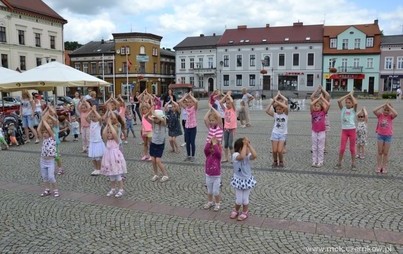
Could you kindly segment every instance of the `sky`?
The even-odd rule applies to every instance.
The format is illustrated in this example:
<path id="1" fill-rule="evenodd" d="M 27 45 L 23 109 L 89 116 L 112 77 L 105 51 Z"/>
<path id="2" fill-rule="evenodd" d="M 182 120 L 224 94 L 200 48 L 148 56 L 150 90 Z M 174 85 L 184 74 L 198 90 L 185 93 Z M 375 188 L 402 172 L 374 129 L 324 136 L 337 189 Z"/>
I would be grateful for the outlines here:
<path id="1" fill-rule="evenodd" d="M 397 0 L 380 1 L 376 0 L 200 0 L 196 1 L 184 0 L 121 0 L 117 1 L 111 0 L 42 0 L 69 22 L 64 27 L 66 41 L 76 41 L 82 44 L 92 41 L 96 41 L 112 39 L 112 33 L 143 32 L 155 34 L 163 37 L 160 47 L 172 48 L 181 42 L 186 37 L 203 35 L 223 34 L 226 28 L 235 28 L 239 25 L 246 25 L 250 27 L 264 27 L 267 23 L 271 26 L 289 26 L 298 21 L 302 22 L 306 25 L 319 24 L 331 25 L 364 24 L 374 23 L 375 18 L 379 20 L 380 29 L 387 35 L 403 34 L 403 0 Z"/>

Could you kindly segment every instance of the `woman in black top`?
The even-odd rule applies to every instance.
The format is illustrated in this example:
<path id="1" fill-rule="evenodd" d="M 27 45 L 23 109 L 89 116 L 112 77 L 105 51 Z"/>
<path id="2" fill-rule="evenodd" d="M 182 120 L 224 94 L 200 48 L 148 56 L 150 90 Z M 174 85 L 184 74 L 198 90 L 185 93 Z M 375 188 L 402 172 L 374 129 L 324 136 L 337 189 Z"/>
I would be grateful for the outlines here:
<path id="1" fill-rule="evenodd" d="M 176 102 L 176 98 L 174 94 L 173 93 L 172 89 L 169 89 L 167 94 L 164 96 L 163 101 L 163 108 L 167 102 L 168 103 L 171 100 Z"/>

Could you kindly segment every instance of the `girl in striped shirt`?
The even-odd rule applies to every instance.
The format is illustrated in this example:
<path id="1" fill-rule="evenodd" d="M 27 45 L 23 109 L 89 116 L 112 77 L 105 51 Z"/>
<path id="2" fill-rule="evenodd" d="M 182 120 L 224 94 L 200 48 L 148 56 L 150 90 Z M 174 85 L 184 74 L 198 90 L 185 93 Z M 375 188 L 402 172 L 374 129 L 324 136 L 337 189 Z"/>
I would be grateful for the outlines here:
<path id="1" fill-rule="evenodd" d="M 223 127 L 221 119 L 220 113 L 216 110 L 210 105 L 210 109 L 209 109 L 204 117 L 204 122 L 206 126 L 208 129 L 208 135 L 206 140 L 206 144 L 210 142 L 212 137 L 214 136 L 217 138 L 218 144 L 222 144 L 223 132 Z"/>

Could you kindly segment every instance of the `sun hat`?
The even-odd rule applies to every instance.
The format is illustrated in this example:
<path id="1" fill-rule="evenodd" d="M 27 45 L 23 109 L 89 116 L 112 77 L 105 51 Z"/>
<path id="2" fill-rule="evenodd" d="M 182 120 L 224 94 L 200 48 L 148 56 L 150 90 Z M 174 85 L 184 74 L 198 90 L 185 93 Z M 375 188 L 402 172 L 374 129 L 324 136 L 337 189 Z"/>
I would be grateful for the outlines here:
<path id="1" fill-rule="evenodd" d="M 161 118 L 165 118 L 165 115 L 163 111 L 161 110 L 155 110 L 154 112 L 156 116 L 157 116 Z M 151 116 L 154 117 L 154 115 Z"/>

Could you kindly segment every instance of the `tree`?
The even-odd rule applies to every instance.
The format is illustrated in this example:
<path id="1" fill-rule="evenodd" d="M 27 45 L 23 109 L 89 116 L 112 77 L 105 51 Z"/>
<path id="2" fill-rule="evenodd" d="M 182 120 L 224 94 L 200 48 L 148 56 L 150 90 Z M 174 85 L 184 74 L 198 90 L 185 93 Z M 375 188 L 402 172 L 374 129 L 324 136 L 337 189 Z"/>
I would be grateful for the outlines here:
<path id="1" fill-rule="evenodd" d="M 83 44 L 79 44 L 77 41 L 69 42 L 71 41 L 66 41 L 64 44 L 65 50 L 69 50 L 73 51 L 81 47 L 82 45 Z"/>

